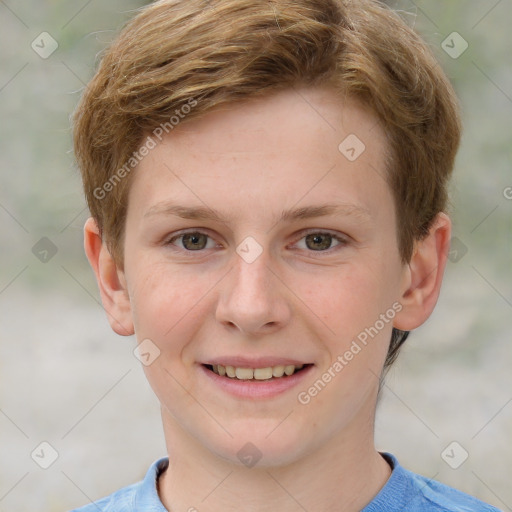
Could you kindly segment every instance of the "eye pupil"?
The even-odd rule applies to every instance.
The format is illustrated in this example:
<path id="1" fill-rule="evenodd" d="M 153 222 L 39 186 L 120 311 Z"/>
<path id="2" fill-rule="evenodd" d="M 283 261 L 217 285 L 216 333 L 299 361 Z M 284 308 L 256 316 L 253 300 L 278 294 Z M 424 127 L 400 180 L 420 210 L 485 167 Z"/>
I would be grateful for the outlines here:
<path id="1" fill-rule="evenodd" d="M 192 234 L 187 234 L 183 235 L 183 246 L 190 250 L 196 250 L 203 249 L 206 243 L 205 238 L 206 238 L 204 234 L 198 233 L 190 233 Z M 205 244 L 198 244 L 201 239 L 201 236 L 204 243 Z M 187 245 L 188 242 L 191 242 L 192 245 L 189 247 Z"/>
<path id="2" fill-rule="evenodd" d="M 332 236 L 328 234 L 315 234 L 306 236 L 306 243 L 308 246 L 308 248 L 311 248 L 308 243 L 311 241 L 315 244 L 320 244 L 320 246 L 315 246 L 312 248 L 313 250 L 318 249 L 328 249 L 331 244 L 331 240 Z M 324 240 L 322 244 L 322 239 Z"/>

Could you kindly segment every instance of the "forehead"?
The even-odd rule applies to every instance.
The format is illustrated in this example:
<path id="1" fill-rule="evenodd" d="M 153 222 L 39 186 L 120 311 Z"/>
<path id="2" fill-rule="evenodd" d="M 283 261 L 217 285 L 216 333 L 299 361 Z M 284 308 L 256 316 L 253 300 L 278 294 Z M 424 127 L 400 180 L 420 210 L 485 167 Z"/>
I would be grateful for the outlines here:
<path id="1" fill-rule="evenodd" d="M 143 159 L 136 170 L 130 193 L 130 204 L 145 214 L 165 202 L 174 200 L 185 205 L 192 204 L 221 211 L 231 211 L 234 216 L 261 213 L 263 208 L 276 211 L 283 206 L 330 203 L 353 205 L 376 215 L 382 208 L 380 202 L 392 199 L 385 178 L 386 139 L 375 117 L 368 111 L 352 101 L 341 101 L 333 90 L 324 88 L 303 88 L 287 90 L 257 99 L 225 106 L 177 126 Z"/>
<path id="2" fill-rule="evenodd" d="M 189 122 L 185 118 L 183 123 L 176 126 L 165 140 L 163 144 L 187 146 L 191 149 L 199 147 L 202 153 L 216 154 L 257 153 L 280 152 L 287 148 L 301 149 L 306 145 L 307 149 L 321 151 L 328 145 L 333 149 L 338 149 L 338 145 L 346 135 L 352 134 L 357 136 L 367 147 L 370 151 L 383 143 L 382 133 L 378 128 L 378 122 L 371 112 L 353 100 L 343 100 L 333 89 L 326 87 L 304 87 L 288 89 L 248 101 L 223 105 L 217 109 Z M 220 139 L 229 145 L 222 147 L 217 146 Z"/>

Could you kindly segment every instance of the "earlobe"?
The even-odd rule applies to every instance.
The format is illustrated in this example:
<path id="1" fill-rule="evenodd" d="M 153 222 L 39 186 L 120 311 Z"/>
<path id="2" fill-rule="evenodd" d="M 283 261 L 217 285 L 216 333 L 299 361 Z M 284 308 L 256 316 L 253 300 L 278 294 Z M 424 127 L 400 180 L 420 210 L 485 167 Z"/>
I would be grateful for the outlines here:
<path id="1" fill-rule="evenodd" d="M 438 213 L 426 237 L 416 242 L 412 258 L 404 270 L 405 274 L 400 301 L 403 307 L 399 314 L 395 318 L 394 327 L 406 331 L 413 330 L 425 322 L 431 314 L 437 302 L 440 292 L 443 277 L 448 255 L 451 231 L 451 221 L 445 213 Z"/>
<path id="2" fill-rule="evenodd" d="M 107 247 L 102 240 L 96 221 L 91 217 L 86 222 L 84 228 L 84 249 L 90 264 L 94 271 L 97 280 L 102 302 L 112 329 L 119 335 L 128 336 L 134 334 L 134 329 L 131 312 L 131 306 L 123 272 L 117 266 Z"/>

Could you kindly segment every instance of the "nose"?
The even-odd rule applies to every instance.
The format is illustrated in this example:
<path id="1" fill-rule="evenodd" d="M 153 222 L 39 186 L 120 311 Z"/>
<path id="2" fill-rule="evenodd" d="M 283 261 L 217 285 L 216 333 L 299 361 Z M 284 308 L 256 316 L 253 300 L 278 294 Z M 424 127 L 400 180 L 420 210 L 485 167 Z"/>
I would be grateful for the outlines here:
<path id="1" fill-rule="evenodd" d="M 272 267 L 272 262 L 268 255 L 268 251 L 264 249 L 257 259 L 249 263 L 235 253 L 233 267 L 224 280 L 221 289 L 216 311 L 216 319 L 227 328 L 233 331 L 238 331 L 246 336 L 255 336 L 271 333 L 282 328 L 289 322 L 291 311 L 287 295 L 287 288 L 278 275 L 276 269 Z"/>

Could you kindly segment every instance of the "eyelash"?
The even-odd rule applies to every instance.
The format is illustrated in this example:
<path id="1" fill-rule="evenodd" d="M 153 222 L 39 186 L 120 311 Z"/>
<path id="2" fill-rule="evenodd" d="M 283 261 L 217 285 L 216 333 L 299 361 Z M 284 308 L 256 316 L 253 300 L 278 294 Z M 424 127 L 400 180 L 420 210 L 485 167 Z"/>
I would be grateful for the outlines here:
<path id="1" fill-rule="evenodd" d="M 306 249 L 302 249 L 312 253 L 326 253 L 330 254 L 337 249 L 336 248 L 340 249 L 349 243 L 348 237 L 345 237 L 329 231 L 317 230 L 311 230 L 303 233 L 301 238 L 298 239 L 296 243 L 309 235 L 315 234 L 322 235 L 328 235 L 338 242 L 339 244 L 326 250 L 315 251 Z M 164 245 L 170 247 L 174 245 L 173 242 L 188 234 L 198 234 L 205 235 L 210 239 L 214 239 L 207 233 L 197 229 L 192 229 L 180 232 L 167 239 Z M 204 252 L 208 249 L 200 249 L 196 251 L 179 248 L 176 246 L 171 248 L 174 250 L 189 253 L 199 253 Z"/>

